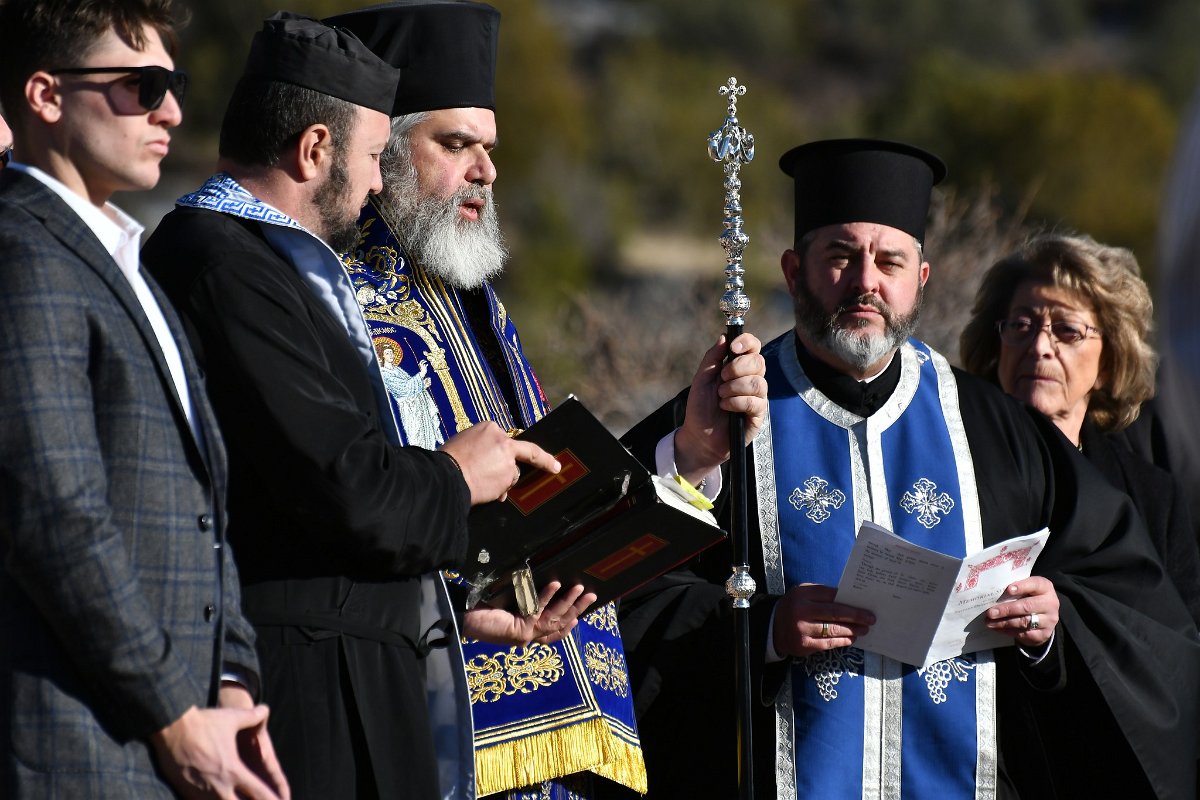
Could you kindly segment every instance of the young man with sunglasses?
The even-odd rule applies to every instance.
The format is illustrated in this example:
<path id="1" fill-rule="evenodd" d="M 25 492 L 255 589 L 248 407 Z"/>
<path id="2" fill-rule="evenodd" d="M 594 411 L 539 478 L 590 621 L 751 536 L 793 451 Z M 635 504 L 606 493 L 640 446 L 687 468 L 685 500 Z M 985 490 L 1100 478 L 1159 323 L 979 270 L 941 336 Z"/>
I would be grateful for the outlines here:
<path id="1" fill-rule="evenodd" d="M 236 570 L 225 542 L 225 460 L 223 444 L 180 324 L 159 290 L 138 267 L 139 224 L 108 201 L 114 192 L 147 190 L 156 185 L 172 128 L 179 124 L 186 76 L 172 65 L 175 42 L 170 0 L 9 0 L 0 4 L 0 100 L 21 144 L 20 158 L 0 173 L 0 475 L 0 686 L 0 797 L 289 797 L 266 731 L 267 708 L 253 703 L 259 678 L 252 630 L 241 614 Z"/>

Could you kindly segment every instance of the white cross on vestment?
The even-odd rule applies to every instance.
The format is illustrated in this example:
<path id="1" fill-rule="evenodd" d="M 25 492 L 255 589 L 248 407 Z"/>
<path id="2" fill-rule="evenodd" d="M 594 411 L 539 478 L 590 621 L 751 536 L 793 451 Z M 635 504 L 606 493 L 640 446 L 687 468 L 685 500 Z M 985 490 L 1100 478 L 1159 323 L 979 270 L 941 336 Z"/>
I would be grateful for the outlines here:
<path id="1" fill-rule="evenodd" d="M 789 502 L 799 511 L 805 512 L 806 516 L 813 522 L 820 523 L 832 516 L 828 508 L 840 509 L 847 497 L 839 490 L 827 491 L 828 483 L 819 477 L 814 476 L 805 481 L 803 490 L 799 488 L 794 489 L 789 498 Z"/>
<path id="2" fill-rule="evenodd" d="M 902 496 L 901 503 L 903 510 L 911 514 L 919 512 L 916 520 L 929 530 L 941 521 L 939 514 L 947 514 L 954 508 L 955 502 L 946 492 L 938 493 L 936 484 L 925 478 L 921 478 L 913 486 L 913 491 L 907 492 Z"/>

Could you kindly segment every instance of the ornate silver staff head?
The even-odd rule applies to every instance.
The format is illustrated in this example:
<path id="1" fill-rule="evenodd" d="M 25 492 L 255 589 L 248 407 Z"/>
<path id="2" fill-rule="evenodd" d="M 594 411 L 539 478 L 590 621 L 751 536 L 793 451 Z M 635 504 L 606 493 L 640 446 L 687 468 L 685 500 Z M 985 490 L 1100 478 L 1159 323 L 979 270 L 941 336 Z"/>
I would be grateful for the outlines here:
<path id="1" fill-rule="evenodd" d="M 741 264 L 743 252 L 750 238 L 742 229 L 742 209 L 740 199 L 741 183 L 739 173 L 742 165 L 754 160 L 754 136 L 740 126 L 736 114 L 737 98 L 746 93 L 746 88 L 737 84 L 736 77 L 730 77 L 725 85 L 719 88 L 717 93 L 727 98 L 727 115 L 721 127 L 708 136 L 708 148 L 710 159 L 723 163 L 725 199 L 722 233 L 719 238 L 727 257 L 725 290 L 720 301 L 720 307 L 730 326 L 742 326 L 750 307 L 749 297 L 744 293 L 744 271 Z"/>

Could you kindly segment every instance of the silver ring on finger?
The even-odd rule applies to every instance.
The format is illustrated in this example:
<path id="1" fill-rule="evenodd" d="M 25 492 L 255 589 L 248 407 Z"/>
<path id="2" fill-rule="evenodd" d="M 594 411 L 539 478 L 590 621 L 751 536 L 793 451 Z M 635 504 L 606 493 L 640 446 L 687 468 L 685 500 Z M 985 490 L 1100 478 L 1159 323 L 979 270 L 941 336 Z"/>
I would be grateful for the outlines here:
<path id="1" fill-rule="evenodd" d="M 1030 612 L 1027 627 L 1028 632 L 1040 629 L 1040 622 L 1038 612 Z"/>

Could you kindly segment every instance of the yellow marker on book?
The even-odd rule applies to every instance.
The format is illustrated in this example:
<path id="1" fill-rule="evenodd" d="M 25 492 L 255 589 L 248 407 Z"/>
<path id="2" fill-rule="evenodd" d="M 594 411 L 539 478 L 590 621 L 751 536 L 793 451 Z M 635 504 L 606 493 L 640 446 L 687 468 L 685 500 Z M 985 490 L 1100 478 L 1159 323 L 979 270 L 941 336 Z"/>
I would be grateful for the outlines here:
<path id="1" fill-rule="evenodd" d="M 702 510 L 710 510 L 714 508 L 713 503 L 707 498 L 689 482 L 680 475 L 675 475 L 674 479 L 679 489 L 689 504 Z"/>

